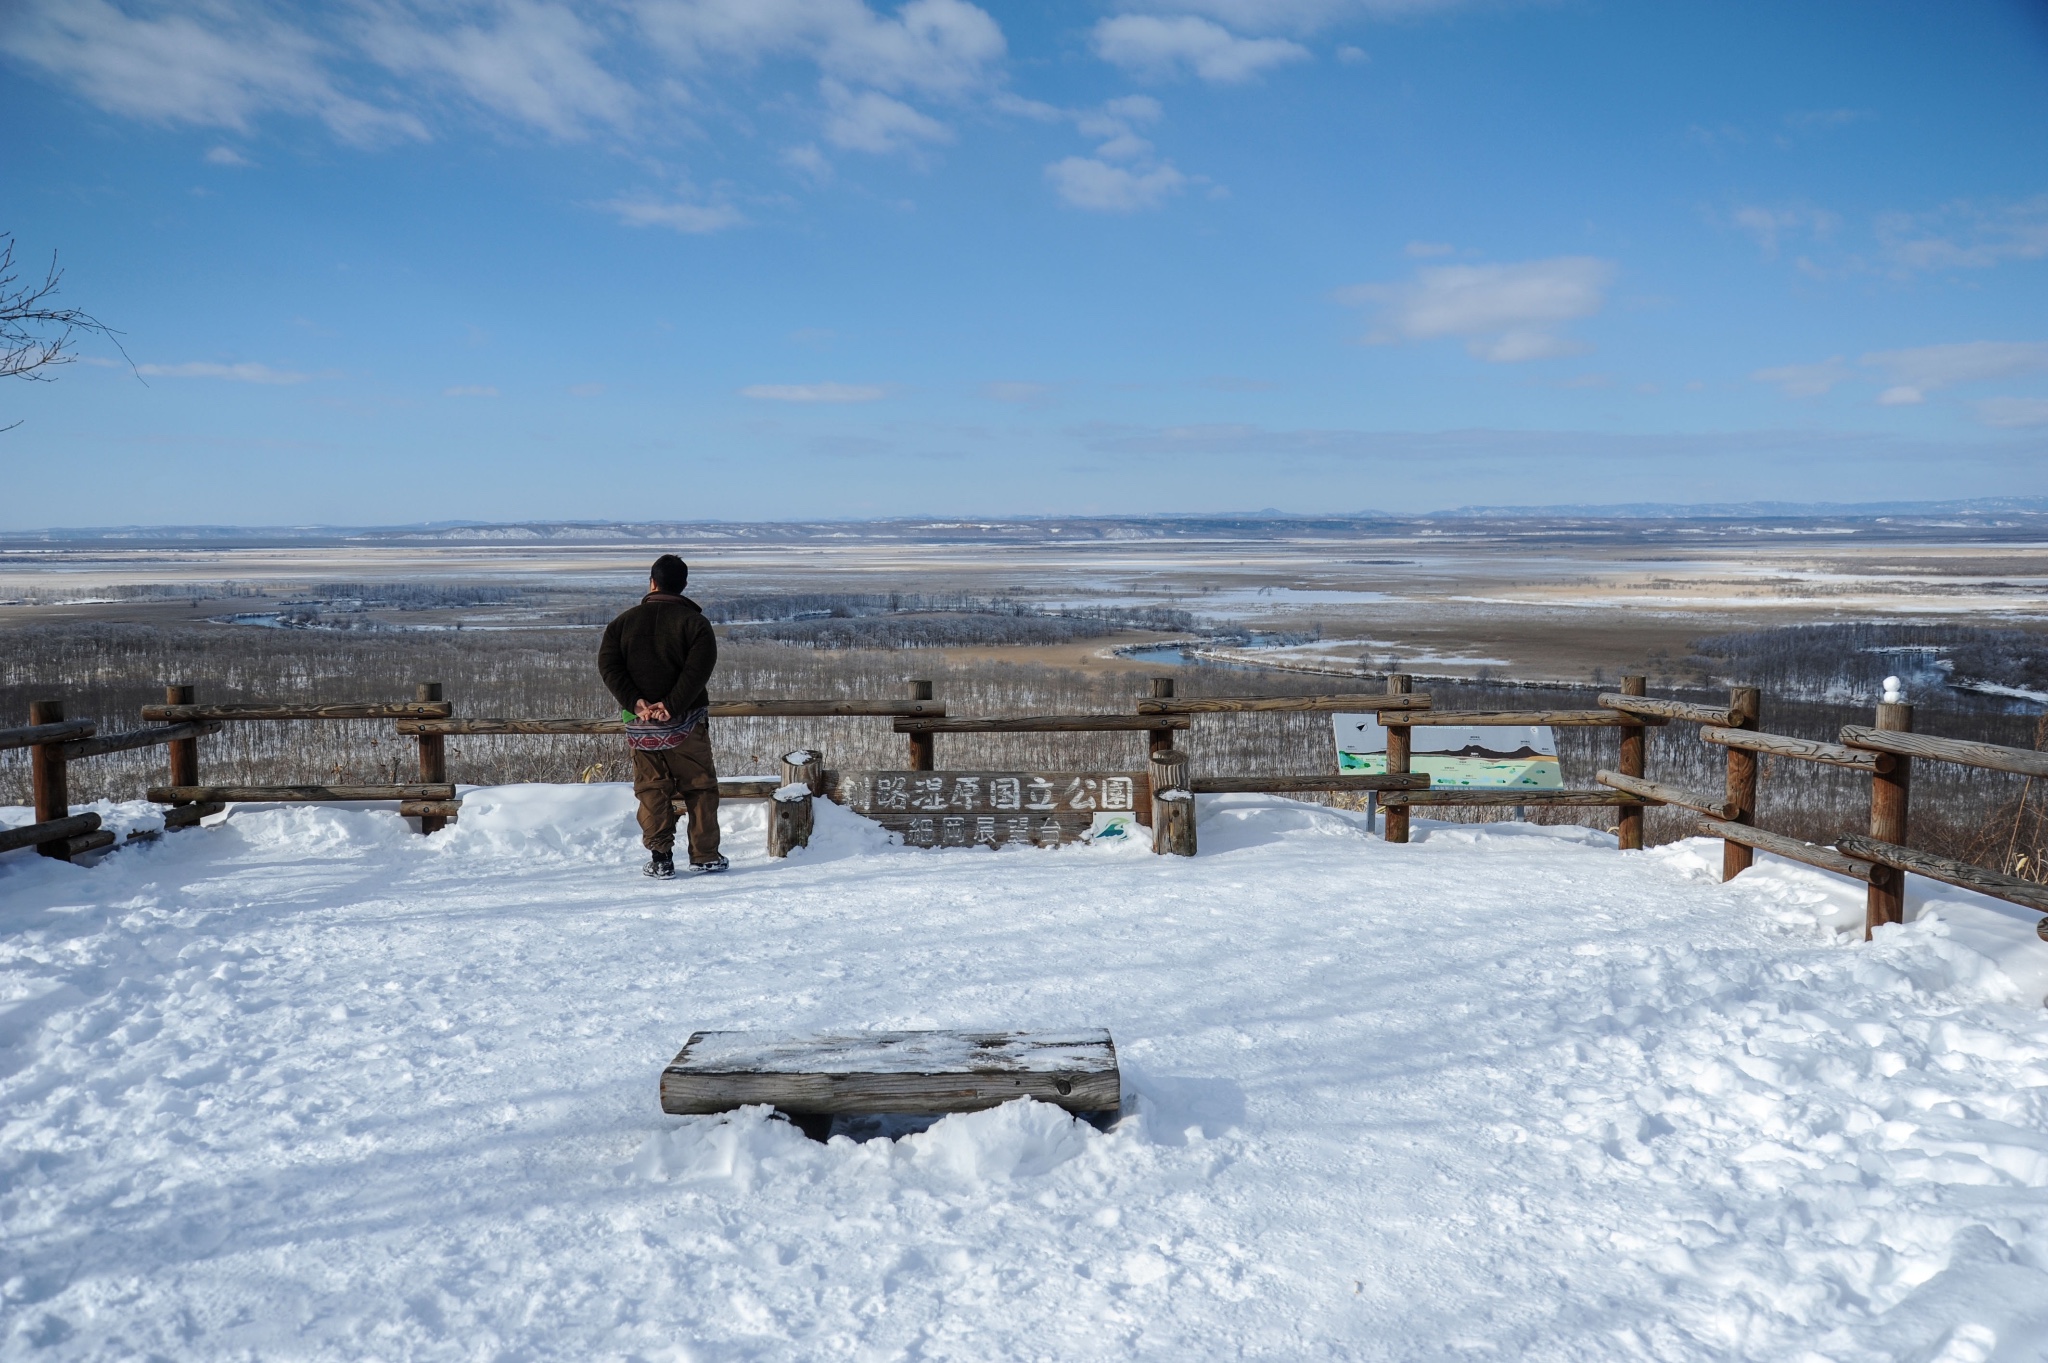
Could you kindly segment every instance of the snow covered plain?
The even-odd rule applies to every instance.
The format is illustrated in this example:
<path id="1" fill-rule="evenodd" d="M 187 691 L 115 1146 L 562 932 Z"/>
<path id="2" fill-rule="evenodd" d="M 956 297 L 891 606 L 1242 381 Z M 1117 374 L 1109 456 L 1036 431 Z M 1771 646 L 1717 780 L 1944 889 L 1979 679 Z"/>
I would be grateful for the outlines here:
<path id="1" fill-rule="evenodd" d="M 1781 863 L 1719 885 L 1717 843 L 1622 855 L 1587 831 L 1431 826 L 1415 845 L 1387 847 L 1347 814 L 1252 797 L 1204 801 L 1199 859 L 1156 858 L 1135 845 L 962 852 L 908 850 L 830 806 L 814 847 L 783 864 L 765 859 L 760 806 L 727 805 L 730 875 L 660 884 L 642 880 L 627 790 L 601 786 L 476 790 L 449 832 L 422 840 L 386 811 L 240 807 L 223 823 L 72 868 L 20 853 L 0 859 L 0 1356 L 75 1359 L 1495 1359 L 2016 1360 L 2048 1357 L 2048 953 L 2023 912 L 1915 881 L 1912 921 L 1862 946 L 1857 887 Z M 1108 1025 L 1124 1059 L 1128 1118 L 1106 1135 L 1032 1103 L 944 1120 L 918 1136 L 815 1144 L 763 1112 L 671 1119 L 656 1108 L 659 1069 L 695 1028 L 1056 1028 Z M 112 826 L 147 826 L 141 806 L 101 806 Z"/>

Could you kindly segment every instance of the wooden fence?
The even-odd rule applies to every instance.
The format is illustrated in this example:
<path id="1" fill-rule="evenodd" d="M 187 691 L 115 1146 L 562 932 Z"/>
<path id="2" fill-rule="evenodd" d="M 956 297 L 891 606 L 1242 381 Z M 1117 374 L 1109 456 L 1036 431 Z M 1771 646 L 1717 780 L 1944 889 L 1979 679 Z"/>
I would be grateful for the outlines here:
<path id="1" fill-rule="evenodd" d="M 1722 840 L 1724 881 L 1749 868 L 1757 849 L 1858 879 L 1867 885 L 1866 932 L 1903 918 L 1904 873 L 1912 872 L 2048 914 L 2048 886 L 1908 847 L 1910 772 L 1914 759 L 2048 778 L 2048 753 L 1913 733 L 1913 708 L 1888 693 L 1871 726 L 1847 726 L 1832 744 L 1762 732 L 1760 693 L 1753 687 L 1734 687 L 1724 707 L 1648 697 L 1644 677 L 1633 676 L 1585 710 L 1439 711 L 1399 673 L 1382 691 L 1282 697 L 1177 697 L 1173 678 L 1155 678 L 1133 713 L 950 717 L 929 680 L 911 680 L 903 698 L 755 699 L 714 702 L 711 717 L 886 718 L 907 741 L 903 771 L 846 773 L 827 769 L 814 749 L 789 753 L 779 775 L 721 778 L 722 797 L 770 800 L 769 850 L 779 856 L 809 840 L 814 796 L 846 802 L 929 846 L 1067 838 L 1095 814 L 1123 811 L 1151 827 L 1155 852 L 1195 854 L 1194 797 L 1228 793 L 1371 792 L 1384 809 L 1387 842 L 1408 842 L 1411 809 L 1448 806 L 1613 807 L 1620 850 L 1643 847 L 1643 809 L 1668 804 L 1700 813 L 1699 831 Z M 0 852 L 33 846 L 44 856 L 67 859 L 105 848 L 115 841 L 94 813 L 70 813 L 68 763 L 151 746 L 167 748 L 168 783 L 147 789 L 147 799 L 166 805 L 165 829 L 189 828 L 234 803 L 389 801 L 430 835 L 458 816 L 460 803 L 444 749 L 449 735 L 623 734 L 621 719 L 458 717 L 439 683 L 421 683 L 411 701 L 293 705 L 196 703 L 192 686 L 168 686 L 164 703 L 141 708 L 145 727 L 102 736 L 93 721 L 67 720 L 60 700 L 34 702 L 25 727 L 0 730 L 0 749 L 30 749 L 35 821 L 0 833 Z M 199 777 L 199 741 L 230 723 L 265 721 L 384 722 L 418 744 L 418 781 L 386 784 L 207 785 Z M 1619 735 L 1615 762 L 1583 789 L 1442 788 L 1412 770 L 1414 727 L 1453 726 L 1607 727 Z M 1203 716 L 1305 712 L 1374 713 L 1388 733 L 1386 774 L 1191 775 L 1187 749 Z M 1760 757 L 1832 765 L 1871 779 L 1869 829 L 1822 847 L 1757 827 Z M 1144 761 L 1115 772 L 935 771 L 937 735 L 1104 732 L 1142 734 Z M 1648 731 L 1675 724 L 1697 726 L 1699 739 L 1726 752 L 1726 782 L 1719 792 L 1691 791 L 1654 779 L 1648 769 Z"/>

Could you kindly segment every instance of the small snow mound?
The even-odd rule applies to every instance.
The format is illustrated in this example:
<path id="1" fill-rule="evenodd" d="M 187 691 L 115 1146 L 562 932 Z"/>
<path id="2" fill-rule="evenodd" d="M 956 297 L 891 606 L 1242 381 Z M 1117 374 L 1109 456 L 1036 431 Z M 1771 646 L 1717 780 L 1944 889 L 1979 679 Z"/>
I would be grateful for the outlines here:
<path id="1" fill-rule="evenodd" d="M 249 850 L 288 853 L 295 857 L 360 856 L 381 849 L 400 847 L 418 839 L 407 822 L 396 815 L 394 807 L 330 804 L 232 805 L 226 819 L 216 827 L 235 833 Z"/>
<path id="2" fill-rule="evenodd" d="M 742 1194 L 752 1190 L 766 1165 L 805 1160 L 821 1149 L 766 1105 L 751 1105 L 728 1113 L 685 1119 L 679 1126 L 650 1135 L 625 1172 L 630 1177 L 654 1183 L 727 1183 Z"/>
<path id="3" fill-rule="evenodd" d="M 948 1116 L 920 1134 L 903 1137 L 913 1167 L 963 1184 L 978 1185 L 1041 1176 L 1083 1153 L 1098 1132 L 1059 1107 L 1024 1097 L 982 1111 Z"/>

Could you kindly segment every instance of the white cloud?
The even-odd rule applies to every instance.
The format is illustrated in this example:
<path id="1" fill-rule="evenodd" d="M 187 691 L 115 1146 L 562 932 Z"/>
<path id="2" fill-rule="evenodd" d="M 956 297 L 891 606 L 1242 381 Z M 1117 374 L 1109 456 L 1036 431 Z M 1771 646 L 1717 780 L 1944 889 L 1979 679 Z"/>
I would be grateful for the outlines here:
<path id="1" fill-rule="evenodd" d="M 253 166 L 252 161 L 232 148 L 224 145 L 216 145 L 206 152 L 203 159 L 208 165 L 242 168 Z"/>
<path id="2" fill-rule="evenodd" d="M 1960 200 L 1926 214 L 1892 213 L 1881 215 L 1874 224 L 1882 258 L 1897 274 L 1937 270 L 1986 268 L 2009 261 L 2048 258 L 2048 193 L 2002 205 Z"/>
<path id="3" fill-rule="evenodd" d="M 1922 404 L 1926 401 L 1923 389 L 1908 385 L 1895 385 L 1880 392 L 1876 400 L 1879 406 L 1901 406 Z"/>
<path id="4" fill-rule="evenodd" d="M 499 0 L 486 11 L 489 21 L 430 27 L 421 16 L 392 8 L 383 10 L 362 32 L 363 49 L 379 64 L 402 75 L 438 77 L 482 108 L 529 125 L 563 141 L 581 138 L 592 124 L 625 125 L 636 101 L 632 88 L 603 69 L 594 54 L 604 39 L 565 5 L 537 0 Z"/>
<path id="5" fill-rule="evenodd" d="M 833 168 L 830 162 L 815 145 L 805 144 L 787 148 L 781 153 L 780 161 L 816 184 L 823 184 L 833 177 Z"/>
<path id="6" fill-rule="evenodd" d="M 259 363 L 247 362 L 231 364 L 208 362 L 187 362 L 175 364 L 159 364 L 145 363 L 136 366 L 137 372 L 147 377 L 190 378 L 208 378 L 267 385 L 292 385 L 308 381 L 316 376 L 301 372 L 276 370 Z"/>
<path id="7" fill-rule="evenodd" d="M 1184 69 L 1211 83 L 1224 84 L 1245 82 L 1277 66 L 1311 58 L 1307 47 L 1281 38 L 1240 38 L 1213 21 L 1195 16 L 1120 15 L 1100 20 L 1092 32 L 1093 47 L 1099 57 L 1136 74 L 1157 77 L 1175 75 Z"/>
<path id="8" fill-rule="evenodd" d="M 1818 364 L 1793 364 L 1757 370 L 1749 376 L 1752 380 L 1778 387 L 1787 397 L 1812 397 L 1824 395 L 1854 375 L 1838 355 Z"/>
<path id="9" fill-rule="evenodd" d="M 104 110 L 148 121 L 248 130 L 257 116 L 274 113 L 318 119 L 345 141 L 360 144 L 426 136 L 425 126 L 410 113 L 377 107 L 342 90 L 327 66 L 336 55 L 333 45 L 238 0 L 220 0 L 155 17 L 132 15 L 105 0 L 17 0 L 0 30 L 0 48 L 62 80 Z"/>
<path id="10" fill-rule="evenodd" d="M 2048 426 L 2048 398 L 1996 397 L 1977 402 L 1976 409 L 1980 420 L 1986 425 L 1998 428 L 2012 429 Z"/>
<path id="11" fill-rule="evenodd" d="M 1184 187 L 1188 178 L 1169 163 L 1142 172 L 1090 158 L 1068 157 L 1047 166 L 1044 173 L 1059 194 L 1071 206 L 1096 212 L 1129 213 L 1157 207 Z"/>
<path id="12" fill-rule="evenodd" d="M 869 385 L 853 385 L 831 382 L 811 384 L 759 384 L 746 386 L 738 390 L 741 396 L 761 400 L 808 404 L 823 403 L 857 403 L 881 400 L 888 395 L 884 387 Z"/>
<path id="13" fill-rule="evenodd" d="M 861 0 L 638 0 L 633 9 L 647 32 L 669 54 L 689 66 L 702 66 L 721 56 L 752 62 L 771 55 L 808 57 L 828 76 L 893 92 L 959 93 L 983 85 L 1007 48 L 1000 28 L 986 12 L 961 0 L 910 0 L 889 17 L 878 13 Z"/>
<path id="14" fill-rule="evenodd" d="M 1796 233 L 1803 233 L 1824 241 L 1840 227 L 1840 216 L 1826 210 L 1806 206 L 1770 207 L 1750 205 L 1737 208 L 1729 217 L 1734 225 L 1754 238 L 1766 259 L 1776 259 L 1783 238 Z"/>
<path id="15" fill-rule="evenodd" d="M 1470 0 L 1136 0 L 1129 8 L 1168 9 L 1176 12 L 1204 14 L 1244 32 L 1287 32 L 1303 34 L 1352 18 L 1399 19 L 1462 7 Z"/>
<path id="16" fill-rule="evenodd" d="M 633 227 L 658 226 L 689 234 L 708 234 L 743 224 L 747 220 L 738 209 L 726 203 L 697 203 L 664 201 L 646 197 L 623 197 L 606 202 L 601 206 L 611 212 L 625 225 Z"/>
<path id="17" fill-rule="evenodd" d="M 901 101 L 874 90 L 853 91 L 836 81 L 827 80 L 822 85 L 829 109 L 824 129 L 825 138 L 837 147 L 880 154 L 910 149 L 921 143 L 951 142 L 953 135 L 945 125 Z"/>
<path id="18" fill-rule="evenodd" d="M 2048 372 L 2048 343 L 1979 341 L 1877 352 L 1861 356 L 1861 363 L 1883 370 L 1898 386 L 1924 392 L 1955 385 L 2003 379 L 2036 372 Z"/>
<path id="19" fill-rule="evenodd" d="M 1420 268 L 1413 282 L 1391 285 L 1361 285 L 1338 292 L 1338 301 L 1353 305 L 1376 305 L 1381 309 L 1380 327 L 1365 339 L 1376 344 L 1462 336 L 1471 355 L 1494 362 L 1513 363 L 1584 352 L 1589 346 L 1557 333 L 1560 324 L 1594 315 L 1604 306 L 1605 294 L 1617 271 L 1613 263 L 1595 258 L 1576 256 L 1509 264 Z"/>
<path id="20" fill-rule="evenodd" d="M 459 385 L 445 388 L 442 393 L 443 397 L 460 398 L 496 398 L 500 396 L 499 388 L 489 385 Z"/>

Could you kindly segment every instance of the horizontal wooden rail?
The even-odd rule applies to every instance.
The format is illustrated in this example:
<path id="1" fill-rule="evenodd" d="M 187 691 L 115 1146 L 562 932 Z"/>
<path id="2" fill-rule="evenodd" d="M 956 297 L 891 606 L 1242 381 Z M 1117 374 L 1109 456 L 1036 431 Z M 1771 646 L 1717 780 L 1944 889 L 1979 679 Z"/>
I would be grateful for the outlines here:
<path id="1" fill-rule="evenodd" d="M 1614 790 L 1479 788 L 1434 788 L 1424 790 L 1383 792 L 1379 803 L 1388 806 L 1437 806 L 1492 807 L 1508 806 L 1627 807 L 1655 805 L 1661 802 L 1623 794 Z"/>
<path id="2" fill-rule="evenodd" d="M 461 803 L 459 799 L 442 800 L 410 800 L 400 802 L 398 813 L 405 817 L 435 817 L 453 819 L 459 814 Z"/>
<path id="3" fill-rule="evenodd" d="M 457 797 L 453 783 L 418 783 L 381 785 L 170 786 L 148 788 L 146 798 L 149 802 L 167 804 L 208 803 L 269 803 L 450 800 Z"/>
<path id="4" fill-rule="evenodd" d="M 65 743 L 60 751 L 64 761 L 72 761 L 119 752 L 183 741 L 218 732 L 223 726 L 219 721 L 193 721 L 115 734 L 101 735 Z"/>
<path id="5" fill-rule="evenodd" d="M 1867 883 L 1885 878 L 1891 874 L 1888 867 L 1847 857 L 1834 849 L 1744 825 L 1709 818 L 1699 821 L 1698 831 L 1707 836 L 1718 838 L 1857 879 Z"/>
<path id="6" fill-rule="evenodd" d="M 1519 727 L 1617 727 L 1660 726 L 1668 722 L 1663 717 L 1643 715 L 1626 715 L 1607 709 L 1586 710 L 1470 711 L 1425 711 L 1401 716 L 1395 722 L 1400 725 L 1481 727 L 1488 726 Z"/>
<path id="7" fill-rule="evenodd" d="M 1739 812 L 1738 807 L 1722 798 L 1706 796 L 1666 784 L 1602 769 L 1595 774 L 1596 783 L 1661 804 L 1679 806 L 1719 819 L 1729 819 Z"/>
<path id="8" fill-rule="evenodd" d="M 1191 727 L 1192 720 L 1184 715 L 1116 715 L 1093 714 L 972 718 L 898 718 L 893 725 L 896 733 L 1002 733 L 1184 730 Z"/>
<path id="9" fill-rule="evenodd" d="M 1708 727 L 1702 730 L 1699 736 L 1703 742 L 1726 747 L 1880 774 L 1893 770 L 1894 760 L 1890 754 L 1857 749 L 1838 744 L 1744 730 Z"/>
<path id="10" fill-rule="evenodd" d="M 0 830 L 0 852 L 65 840 L 92 833 L 100 828 L 101 820 L 99 814 L 88 812 L 53 820 Z"/>
<path id="11" fill-rule="evenodd" d="M 1877 863 L 1978 892 L 2048 914 L 2048 885 L 2020 879 L 1944 856 L 1924 852 L 1852 833 L 1837 840 L 1836 847 L 1850 857 Z"/>
<path id="12" fill-rule="evenodd" d="M 1360 774 L 1308 776 L 1212 776 L 1191 778 L 1187 786 L 1194 794 L 1283 794 L 1296 792 L 1418 790 L 1429 788 L 1430 778 L 1425 772 L 1410 775 Z"/>
<path id="13" fill-rule="evenodd" d="M 1841 742 L 1846 746 L 1910 757 L 1917 757 L 2027 776 L 2048 777 L 2048 752 L 1936 737 L 1930 735 L 1846 725 L 1840 732 Z"/>
<path id="14" fill-rule="evenodd" d="M 452 702 L 351 703 L 315 705 L 223 704 L 157 704 L 143 706 L 139 714 L 147 722 L 371 719 L 442 718 L 453 714 Z"/>
<path id="15" fill-rule="evenodd" d="M 479 735 L 502 734 L 547 735 L 624 734 L 626 724 L 618 718 L 583 718 L 527 719 L 468 717 L 437 719 L 401 720 L 394 726 L 399 735 Z"/>
<path id="16" fill-rule="evenodd" d="M 1207 697 L 1140 699 L 1137 703 L 1137 713 L 1149 715 L 1279 712 L 1364 712 L 1427 709 L 1431 702 L 1427 694 L 1399 694 L 1370 693 L 1271 697 Z"/>
<path id="17" fill-rule="evenodd" d="M 710 717 L 880 717 L 913 716 L 943 717 L 947 712 L 944 702 L 932 700 L 825 699 L 821 700 L 791 699 L 756 699 L 711 702 L 709 709 Z"/>
<path id="18" fill-rule="evenodd" d="M 205 818 L 222 813 L 226 810 L 226 804 L 218 801 L 178 804 L 164 812 L 164 825 L 167 830 L 198 826 Z"/>
<path id="19" fill-rule="evenodd" d="M 70 838 L 65 841 L 66 858 L 75 858 L 93 851 L 112 846 L 117 839 L 113 831 L 103 829 L 98 831 Z"/>
<path id="20" fill-rule="evenodd" d="M 1707 706 L 1671 700 L 1647 698 L 1616 693 L 1602 693 L 1597 696 L 1597 705 L 1635 715 L 1707 725 L 1726 726 L 1735 722 L 1736 716 L 1729 708 Z"/>
<path id="21" fill-rule="evenodd" d="M 96 725 L 93 721 L 81 719 L 6 729 L 0 729 L 0 750 L 5 750 L 66 741 L 90 736 L 96 732 Z"/>

